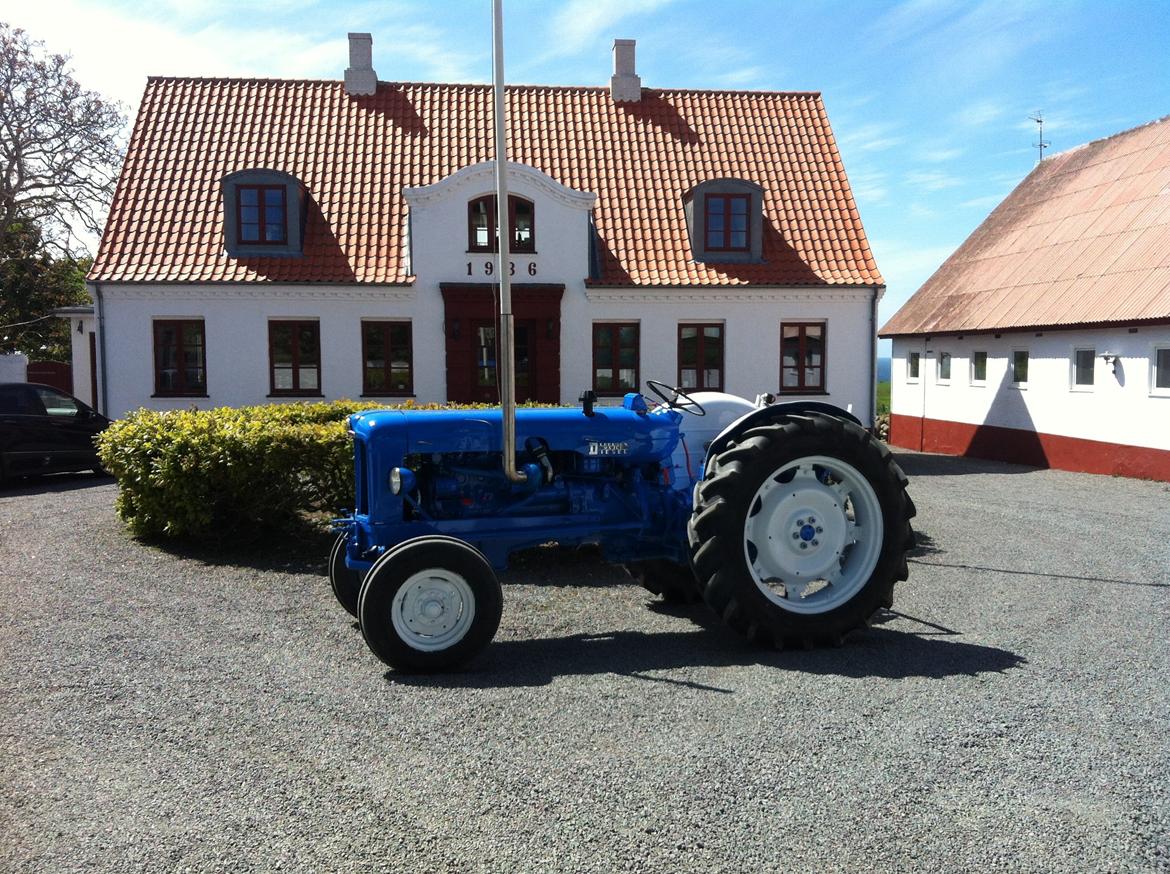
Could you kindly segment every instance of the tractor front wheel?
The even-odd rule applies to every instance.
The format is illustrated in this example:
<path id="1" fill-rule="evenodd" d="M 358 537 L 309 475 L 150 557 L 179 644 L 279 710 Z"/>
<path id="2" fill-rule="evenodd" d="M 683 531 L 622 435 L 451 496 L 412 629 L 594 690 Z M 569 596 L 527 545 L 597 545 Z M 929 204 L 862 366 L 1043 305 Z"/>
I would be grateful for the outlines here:
<path id="1" fill-rule="evenodd" d="M 892 607 L 893 585 L 907 577 L 906 553 L 914 544 L 910 521 L 915 509 L 905 490 L 907 480 L 886 447 L 853 422 L 816 413 L 786 416 L 770 424 L 750 429 L 720 453 L 696 491 L 696 502 L 688 530 L 693 565 L 707 603 L 735 630 L 754 641 L 775 647 L 839 644 L 847 633 L 867 624 L 878 609 Z"/>
<path id="2" fill-rule="evenodd" d="M 365 642 L 380 660 L 395 668 L 408 671 L 433 671 L 455 667 L 471 658 L 490 642 L 498 628 L 502 612 L 502 588 L 489 562 L 476 548 L 456 538 L 426 535 L 392 547 L 374 563 L 363 582 L 356 612 Z"/>
<path id="3" fill-rule="evenodd" d="M 362 574 L 349 568 L 345 563 L 347 534 L 343 531 L 335 541 L 329 555 L 328 574 L 332 590 L 337 600 L 351 616 L 357 617 L 357 605 L 363 580 Z"/>

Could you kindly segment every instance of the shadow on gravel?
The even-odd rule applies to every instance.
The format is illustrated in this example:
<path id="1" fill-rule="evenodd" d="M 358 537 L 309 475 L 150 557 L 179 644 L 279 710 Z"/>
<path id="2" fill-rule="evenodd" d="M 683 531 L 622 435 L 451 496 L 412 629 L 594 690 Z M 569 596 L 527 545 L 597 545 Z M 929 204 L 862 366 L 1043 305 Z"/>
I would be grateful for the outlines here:
<path id="1" fill-rule="evenodd" d="M 114 484 L 115 480 L 111 475 L 88 473 L 77 473 L 53 474 L 38 477 L 18 478 L 0 485 L 0 499 L 15 497 L 75 491 Z"/>
<path id="2" fill-rule="evenodd" d="M 915 527 L 914 531 L 915 541 L 915 546 L 907 552 L 907 556 L 912 557 L 917 557 L 940 554 L 946 551 L 937 546 L 931 535 L 919 528 Z"/>
<path id="3" fill-rule="evenodd" d="M 411 675 L 388 671 L 384 678 L 393 683 L 440 688 L 497 688 L 545 686 L 557 677 L 613 674 L 635 680 L 726 694 L 735 690 L 677 677 L 656 676 L 656 672 L 693 668 L 764 667 L 787 671 L 855 678 L 877 677 L 891 679 L 918 677 L 933 679 L 1002 672 L 1025 663 L 1023 658 L 1006 650 L 944 639 L 956 632 L 926 623 L 940 632 L 915 633 L 876 627 L 853 636 L 843 648 L 773 652 L 748 647 L 741 639 L 719 626 L 695 631 L 652 633 L 622 631 L 603 635 L 578 635 L 522 641 L 495 641 L 473 662 L 470 670 L 461 674 Z"/>
<path id="4" fill-rule="evenodd" d="M 894 455 L 899 465 L 908 476 L 952 476 L 978 474 L 1025 474 L 1045 469 L 1041 468 L 971 457 L 940 455 L 895 450 Z"/>
<path id="5" fill-rule="evenodd" d="M 178 558 L 188 559 L 215 566 L 233 566 L 298 575 L 326 576 L 327 572 L 327 561 L 335 535 L 306 526 L 303 530 L 293 531 L 286 534 L 261 536 L 251 543 L 230 542 L 218 544 L 206 544 L 181 541 L 146 540 L 142 542 Z"/>

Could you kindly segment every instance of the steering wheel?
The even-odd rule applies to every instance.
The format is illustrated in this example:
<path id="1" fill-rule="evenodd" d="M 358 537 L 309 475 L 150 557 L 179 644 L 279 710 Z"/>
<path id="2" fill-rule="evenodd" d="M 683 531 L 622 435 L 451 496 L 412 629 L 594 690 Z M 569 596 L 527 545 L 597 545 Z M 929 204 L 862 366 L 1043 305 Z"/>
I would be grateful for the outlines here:
<path id="1" fill-rule="evenodd" d="M 668 408 L 677 409 L 698 416 L 703 416 L 707 413 L 700 403 L 688 395 L 680 387 L 673 387 L 653 379 L 647 379 L 646 385 Z"/>

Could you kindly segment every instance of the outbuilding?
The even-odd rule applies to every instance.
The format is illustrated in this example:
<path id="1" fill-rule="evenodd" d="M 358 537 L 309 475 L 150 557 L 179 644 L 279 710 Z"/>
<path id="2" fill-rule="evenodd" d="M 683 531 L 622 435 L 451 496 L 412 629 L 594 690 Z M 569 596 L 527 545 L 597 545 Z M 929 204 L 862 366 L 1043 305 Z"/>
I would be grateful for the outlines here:
<path id="1" fill-rule="evenodd" d="M 912 449 L 982 457 L 1069 470 L 1170 480 L 1170 121 L 1170 116 L 1046 159 L 1035 168 L 879 332 L 893 339 L 891 443 Z"/>

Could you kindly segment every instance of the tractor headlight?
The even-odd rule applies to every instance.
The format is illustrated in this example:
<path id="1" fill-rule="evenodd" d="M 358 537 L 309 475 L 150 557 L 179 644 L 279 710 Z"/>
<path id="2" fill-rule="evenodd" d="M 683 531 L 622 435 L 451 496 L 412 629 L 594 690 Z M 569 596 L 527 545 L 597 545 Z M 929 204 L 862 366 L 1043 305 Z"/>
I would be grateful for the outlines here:
<path id="1" fill-rule="evenodd" d="M 404 492 L 409 493 L 413 491 L 415 486 L 415 477 L 414 472 L 407 468 L 395 467 L 389 472 L 389 486 L 392 493 L 398 495 Z"/>

